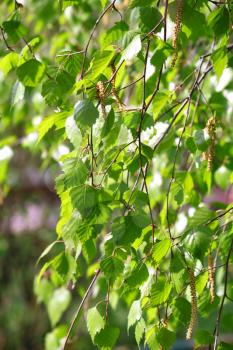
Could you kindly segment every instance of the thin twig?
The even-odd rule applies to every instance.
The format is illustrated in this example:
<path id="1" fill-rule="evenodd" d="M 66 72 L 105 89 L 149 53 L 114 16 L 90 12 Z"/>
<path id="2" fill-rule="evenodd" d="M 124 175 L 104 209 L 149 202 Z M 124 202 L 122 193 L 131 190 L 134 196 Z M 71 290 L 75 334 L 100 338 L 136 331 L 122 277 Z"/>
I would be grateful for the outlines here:
<path id="1" fill-rule="evenodd" d="M 165 0 L 165 4 L 164 17 L 164 42 L 168 41 L 167 40 L 167 21 L 168 5 L 168 0 Z"/>
<path id="2" fill-rule="evenodd" d="M 84 51 L 84 54 L 82 66 L 80 76 L 80 80 L 83 78 L 85 69 L 85 65 L 87 56 L 88 49 L 94 34 L 97 27 L 99 23 L 106 13 L 112 8 L 114 8 L 114 7 L 116 0 L 113 0 L 104 10 L 101 14 L 96 21 L 90 34 L 89 38 L 85 47 L 83 51 Z"/>
<path id="3" fill-rule="evenodd" d="M 84 303 L 88 296 L 99 275 L 100 273 L 100 269 L 98 269 L 95 274 L 82 299 L 75 314 L 69 327 L 68 333 L 67 334 L 63 345 L 62 350 L 65 350 L 67 344 L 72 330 L 77 319 L 83 307 Z"/>
<path id="4" fill-rule="evenodd" d="M 224 212 L 220 214 L 214 218 L 206 222 L 206 225 L 208 225 L 212 223 L 222 217 L 225 216 L 225 215 L 233 210 L 233 207 L 231 207 Z"/>
<path id="5" fill-rule="evenodd" d="M 14 52 L 14 50 L 8 43 L 6 39 L 4 30 L 1 26 L 0 28 L 3 40 L 8 50 Z"/>
<path id="6" fill-rule="evenodd" d="M 150 40 L 148 40 L 146 51 L 144 64 L 143 81 L 143 93 L 142 100 L 141 115 L 139 127 L 138 132 L 139 152 L 139 157 L 141 173 L 143 178 L 143 185 L 145 189 L 147 196 L 148 205 L 150 216 L 152 228 L 152 243 L 154 244 L 155 241 L 154 236 L 154 230 L 155 226 L 153 216 L 152 209 L 150 201 L 149 193 L 147 183 L 146 175 L 144 172 L 142 158 L 142 145 L 141 138 L 142 126 L 145 115 L 146 102 L 146 76 L 148 59 L 150 44 Z"/>
<path id="7" fill-rule="evenodd" d="M 233 238 L 232 238 L 226 261 L 225 271 L 224 284 L 224 291 L 220 305 L 216 321 L 216 323 L 214 331 L 214 346 L 213 350 L 217 350 L 218 345 L 218 341 L 219 335 L 220 325 L 223 309 L 225 300 L 227 296 L 227 292 L 228 276 L 228 272 L 230 260 L 231 255 L 233 247 Z M 211 343 L 209 346 L 209 350 L 211 349 Z"/>
<path id="8" fill-rule="evenodd" d="M 175 171 L 177 158 L 182 139 L 186 129 L 187 124 L 190 114 L 191 97 L 193 93 L 195 87 L 201 73 L 202 66 L 204 59 L 202 59 L 196 78 L 190 91 L 190 93 L 188 99 L 188 107 L 186 117 L 185 119 L 183 128 L 180 136 L 179 139 L 176 150 L 173 163 L 172 174 L 169 183 L 166 199 L 166 215 L 168 230 L 170 239 L 173 239 L 171 232 L 171 230 L 169 218 L 169 197 L 172 183 L 175 179 Z"/>

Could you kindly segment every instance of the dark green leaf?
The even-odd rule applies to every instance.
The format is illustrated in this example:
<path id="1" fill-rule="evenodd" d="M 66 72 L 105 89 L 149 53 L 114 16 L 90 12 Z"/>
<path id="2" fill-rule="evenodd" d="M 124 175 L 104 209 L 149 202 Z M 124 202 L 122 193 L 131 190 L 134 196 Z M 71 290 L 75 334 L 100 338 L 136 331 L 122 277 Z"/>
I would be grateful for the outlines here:
<path id="1" fill-rule="evenodd" d="M 35 59 L 32 59 L 19 66 L 17 70 L 17 75 L 20 81 L 26 86 L 32 87 L 36 87 L 41 81 L 44 75 L 45 71 L 45 66 L 40 62 Z"/>
<path id="2" fill-rule="evenodd" d="M 79 127 L 90 127 L 95 124 L 97 117 L 98 119 L 99 114 L 97 109 L 94 105 L 92 101 L 85 99 L 87 100 L 79 101 L 77 102 L 74 109 L 74 117 Z"/>
<path id="3" fill-rule="evenodd" d="M 115 344 L 119 336 L 120 332 L 119 328 L 107 326 L 98 333 L 96 335 L 94 339 L 94 342 L 98 347 L 103 348 L 112 348 Z"/>

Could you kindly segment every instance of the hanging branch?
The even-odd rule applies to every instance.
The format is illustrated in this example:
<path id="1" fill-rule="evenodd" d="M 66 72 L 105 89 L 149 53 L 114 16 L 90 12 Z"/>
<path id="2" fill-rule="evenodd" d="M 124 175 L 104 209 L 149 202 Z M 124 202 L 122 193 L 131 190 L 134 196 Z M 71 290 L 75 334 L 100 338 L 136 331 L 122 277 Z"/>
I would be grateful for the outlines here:
<path id="1" fill-rule="evenodd" d="M 186 115 L 183 128 L 177 145 L 173 163 L 172 172 L 172 174 L 169 182 L 168 189 L 166 197 L 166 216 L 168 229 L 169 235 L 171 240 L 173 240 L 172 233 L 171 235 L 171 230 L 169 218 L 169 197 L 172 183 L 174 182 L 175 178 L 175 173 L 177 158 L 182 139 L 185 132 L 188 121 L 189 120 L 190 112 L 191 98 L 195 88 L 197 82 L 200 76 L 202 67 L 204 60 L 205 59 L 202 59 L 196 78 L 191 89 L 187 100 L 188 106 Z"/>
<path id="2" fill-rule="evenodd" d="M 142 158 L 142 145 L 141 138 L 142 126 L 146 111 L 146 75 L 147 69 L 148 57 L 150 45 L 150 40 L 148 40 L 146 51 L 144 64 L 143 81 L 143 93 L 142 102 L 141 113 L 140 122 L 138 130 L 139 153 L 140 169 L 141 174 L 143 178 L 143 185 L 145 189 L 147 196 L 148 206 L 149 210 L 152 229 L 152 242 L 154 245 L 155 241 L 154 232 L 155 227 L 150 199 L 147 183 L 146 175 L 144 172 Z"/>
<path id="3" fill-rule="evenodd" d="M 86 45 L 83 51 L 84 51 L 84 55 L 82 65 L 80 76 L 80 80 L 82 80 L 84 75 L 85 67 L 86 60 L 87 56 L 88 49 L 94 34 L 98 25 L 104 16 L 109 10 L 113 8 L 114 10 L 115 6 L 116 0 L 113 0 L 105 9 L 98 18 L 95 23 L 89 37 Z"/>
<path id="4" fill-rule="evenodd" d="M 95 274 L 82 299 L 74 316 L 69 327 L 64 343 L 62 347 L 62 350 L 65 350 L 66 346 L 67 346 L 70 335 L 75 323 L 81 312 L 84 304 L 95 283 L 100 273 L 100 269 L 98 269 Z"/>
<path id="5" fill-rule="evenodd" d="M 222 315 L 225 300 L 227 297 L 227 289 L 228 281 L 229 269 L 230 259 L 233 248 L 233 238 L 232 238 L 229 250 L 228 251 L 225 268 L 224 286 L 224 290 L 220 305 L 218 313 L 216 320 L 215 328 L 213 333 L 214 337 L 214 346 L 213 350 L 217 350 L 218 345 L 218 341 L 219 337 L 220 326 Z M 211 343 L 209 346 L 209 350 L 211 350 Z"/>

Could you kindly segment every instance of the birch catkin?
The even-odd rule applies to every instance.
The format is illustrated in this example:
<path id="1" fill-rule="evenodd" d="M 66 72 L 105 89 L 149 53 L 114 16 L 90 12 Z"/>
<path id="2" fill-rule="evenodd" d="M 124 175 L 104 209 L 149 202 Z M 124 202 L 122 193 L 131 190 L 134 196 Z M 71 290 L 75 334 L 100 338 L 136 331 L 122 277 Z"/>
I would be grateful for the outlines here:
<path id="1" fill-rule="evenodd" d="M 172 61 L 172 67 L 174 67 L 176 63 L 178 55 L 177 48 L 178 35 L 179 35 L 181 28 L 182 23 L 181 18 L 182 20 L 183 6 L 183 0 L 177 0 L 176 3 L 176 14 L 174 30 L 173 29 L 172 45 L 175 50 Z"/>
<path id="2" fill-rule="evenodd" d="M 193 332 L 197 319 L 197 302 L 196 289 L 195 278 L 193 269 L 188 269 L 190 283 L 191 301 L 191 317 L 189 325 L 187 331 L 186 335 L 186 339 L 188 340 L 192 338 Z"/>
<path id="3" fill-rule="evenodd" d="M 206 155 L 207 161 L 207 167 L 209 171 L 210 169 L 211 171 L 213 162 L 215 150 L 216 134 L 216 121 L 215 117 L 211 117 L 208 121 L 206 126 L 208 134 L 210 138 L 210 145 L 209 150 L 208 150 Z"/>
<path id="4" fill-rule="evenodd" d="M 213 303 L 215 299 L 215 271 L 214 262 L 211 253 L 208 256 L 208 275 L 209 285 L 210 289 L 211 303 Z"/>
<path id="5" fill-rule="evenodd" d="M 107 115 L 105 106 L 104 101 L 105 94 L 104 91 L 105 91 L 103 82 L 102 81 L 98 81 L 100 82 L 97 82 L 96 87 L 97 96 L 100 102 L 101 111 L 104 118 L 106 118 Z"/>

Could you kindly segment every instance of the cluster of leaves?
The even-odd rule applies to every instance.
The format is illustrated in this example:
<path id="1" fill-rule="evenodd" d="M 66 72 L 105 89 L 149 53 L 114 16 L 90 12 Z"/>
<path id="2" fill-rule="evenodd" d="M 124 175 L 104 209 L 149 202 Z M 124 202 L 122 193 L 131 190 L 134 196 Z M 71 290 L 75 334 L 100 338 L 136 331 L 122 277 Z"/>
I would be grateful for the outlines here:
<path id="1" fill-rule="evenodd" d="M 44 158 L 45 167 L 56 161 L 61 169 L 56 181 L 56 190 L 61 202 L 60 217 L 56 228 L 58 239 L 43 252 L 40 260 L 53 253 L 54 245 L 60 244 L 61 251 L 44 264 L 34 285 L 38 300 L 46 305 L 53 329 L 46 337 L 46 349 L 65 349 L 75 330 L 75 324 L 88 300 L 85 318 L 93 344 L 101 349 L 112 349 L 118 341 L 119 330 L 114 322 L 114 311 L 122 301 L 128 310 L 128 331 L 134 328 L 137 345 L 145 344 L 152 350 L 171 348 L 177 336 L 184 336 L 188 327 L 193 327 L 195 346 L 209 345 L 211 349 L 227 349 L 231 346 L 219 341 L 219 331 L 228 331 L 232 318 L 230 312 L 233 295 L 232 262 L 233 230 L 231 219 L 231 199 L 226 199 L 225 190 L 230 190 L 233 166 L 232 129 L 230 98 L 233 87 L 230 82 L 226 84 L 226 72 L 231 78 L 232 56 L 232 1 L 183 0 L 179 31 L 175 29 L 176 47 L 172 45 L 171 29 L 177 26 L 177 1 L 134 0 L 124 1 L 80 1 L 27 1 L 23 6 L 8 0 L 0 7 L 10 14 L 0 23 L 4 47 L 0 61 L 0 68 L 4 75 L 17 80 L 12 89 L 11 106 L 16 108 L 22 104 L 26 95 L 41 99 L 37 109 L 43 116 L 40 126 L 32 122 L 28 132 L 37 131 L 37 146 Z M 82 299 L 71 325 L 58 324 L 71 302 L 72 290 L 79 293 Z M 210 118 L 216 118 L 216 130 L 211 137 L 206 126 Z M 213 255 L 215 276 L 210 277 L 209 255 Z M 2 145 L 14 146 L 15 139 L 8 134 Z M 83 276 L 92 280 L 85 291 L 81 283 Z M 9 126 L 9 111 L 3 119 L 3 126 Z M 189 270 L 194 271 L 195 281 L 189 281 Z M 195 301 L 190 291 L 190 283 L 195 286 Z M 10 183 L 5 175 L 4 189 L 6 193 Z M 211 167 L 207 166 L 211 150 Z M 197 311 L 197 323 L 192 317 Z M 177 55 L 175 66 L 171 63 Z M 28 15 L 33 8 L 33 16 Z M 34 37 L 34 32 L 42 34 Z"/>

